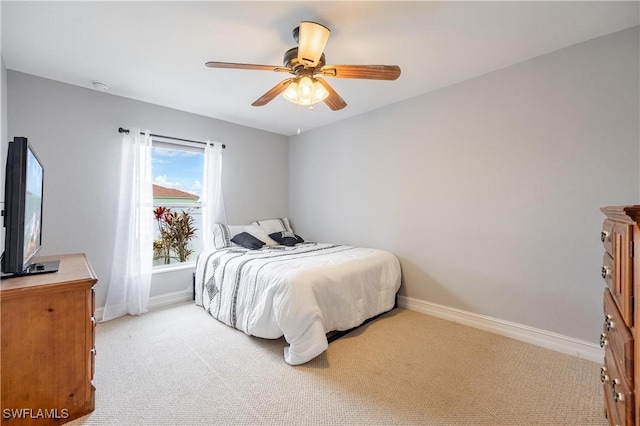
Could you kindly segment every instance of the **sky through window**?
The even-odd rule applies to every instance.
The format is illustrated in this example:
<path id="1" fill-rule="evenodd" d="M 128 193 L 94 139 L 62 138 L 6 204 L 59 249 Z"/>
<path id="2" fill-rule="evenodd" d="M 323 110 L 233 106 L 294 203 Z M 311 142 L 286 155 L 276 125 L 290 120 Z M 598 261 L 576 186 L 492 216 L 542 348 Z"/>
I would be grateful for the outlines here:
<path id="1" fill-rule="evenodd" d="M 189 151 L 181 149 L 175 149 L 163 147 L 152 147 L 152 179 L 155 184 L 170 188 L 174 188 L 201 196 L 204 164 L 204 154 L 201 152 Z"/>

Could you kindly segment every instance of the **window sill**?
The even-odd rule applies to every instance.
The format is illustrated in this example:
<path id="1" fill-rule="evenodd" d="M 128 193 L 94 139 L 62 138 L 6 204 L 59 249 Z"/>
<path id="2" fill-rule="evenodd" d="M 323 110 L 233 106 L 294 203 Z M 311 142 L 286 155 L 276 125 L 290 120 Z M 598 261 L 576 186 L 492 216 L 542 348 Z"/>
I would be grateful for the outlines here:
<path id="1" fill-rule="evenodd" d="M 187 263 L 175 264 L 176 265 L 158 266 L 154 267 L 152 271 L 152 275 L 170 272 L 172 272 L 190 269 L 195 269 L 195 262 L 185 262 Z"/>

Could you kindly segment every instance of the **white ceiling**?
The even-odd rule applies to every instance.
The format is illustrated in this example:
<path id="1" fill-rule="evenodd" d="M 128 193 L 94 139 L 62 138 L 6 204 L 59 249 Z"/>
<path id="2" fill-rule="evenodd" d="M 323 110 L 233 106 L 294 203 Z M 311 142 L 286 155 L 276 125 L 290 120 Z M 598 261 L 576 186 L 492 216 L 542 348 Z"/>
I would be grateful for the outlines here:
<path id="1" fill-rule="evenodd" d="M 4 0 L 1 4 L 2 55 L 6 68 L 92 89 L 92 80 L 108 83 L 112 94 L 144 101 L 286 135 L 318 127 L 449 85 L 590 39 L 639 25 L 639 2 L 577 2 L 479 2 L 433 1 L 388 2 L 311 1 L 295 2 L 196 1 L 152 2 L 107 1 L 35 2 Z M 378 64 L 399 65 L 403 72 L 397 81 L 376 81 L 327 78 L 348 105 L 344 110 L 334 112 L 321 103 L 311 111 L 288 102 L 280 96 L 264 107 L 251 107 L 252 102 L 289 75 L 265 71 L 210 69 L 203 66 L 206 61 L 218 61 L 281 65 L 284 52 L 295 45 L 291 32 L 303 19 L 319 22 L 332 30 L 325 52 L 328 64 Z"/>

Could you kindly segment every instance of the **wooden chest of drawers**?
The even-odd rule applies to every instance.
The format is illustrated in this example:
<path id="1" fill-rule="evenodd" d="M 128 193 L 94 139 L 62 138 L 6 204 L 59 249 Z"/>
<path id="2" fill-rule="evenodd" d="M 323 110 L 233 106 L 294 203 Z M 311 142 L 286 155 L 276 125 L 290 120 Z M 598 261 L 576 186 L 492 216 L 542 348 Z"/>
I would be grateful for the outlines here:
<path id="1" fill-rule="evenodd" d="M 40 262 L 59 258 L 61 267 L 56 273 L 19 277 L 2 280 L 0 287 L 1 331 L 1 425 L 48 425 L 64 423 L 93 411 L 95 402 L 95 389 L 92 383 L 94 371 L 95 351 L 94 284 L 98 281 L 85 256 L 79 254 L 38 258 Z"/>
<path id="2" fill-rule="evenodd" d="M 605 413 L 611 425 L 627 426 L 639 424 L 640 414 L 636 384 L 640 378 L 640 367 L 635 364 L 639 354 L 635 342 L 637 338 L 635 325 L 638 324 L 638 314 L 635 309 L 635 296 L 638 292 L 640 276 L 640 264 L 635 254 L 636 242 L 640 241 L 640 205 L 628 206 L 603 207 L 601 211 L 607 216 L 602 225 L 601 238 L 604 250 L 601 272 L 605 285 L 603 304 L 604 319 L 602 332 L 600 336 L 600 346 L 605 349 L 605 357 L 600 376 L 604 391 Z"/>

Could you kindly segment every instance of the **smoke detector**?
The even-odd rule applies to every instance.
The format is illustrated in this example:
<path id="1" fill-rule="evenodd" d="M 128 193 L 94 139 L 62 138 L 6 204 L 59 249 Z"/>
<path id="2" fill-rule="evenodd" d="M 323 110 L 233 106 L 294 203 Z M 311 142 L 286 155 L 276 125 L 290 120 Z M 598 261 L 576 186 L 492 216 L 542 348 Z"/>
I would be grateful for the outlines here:
<path id="1" fill-rule="evenodd" d="M 109 90 L 109 86 L 105 83 L 97 81 L 92 81 L 93 88 L 99 91 L 107 92 Z"/>

